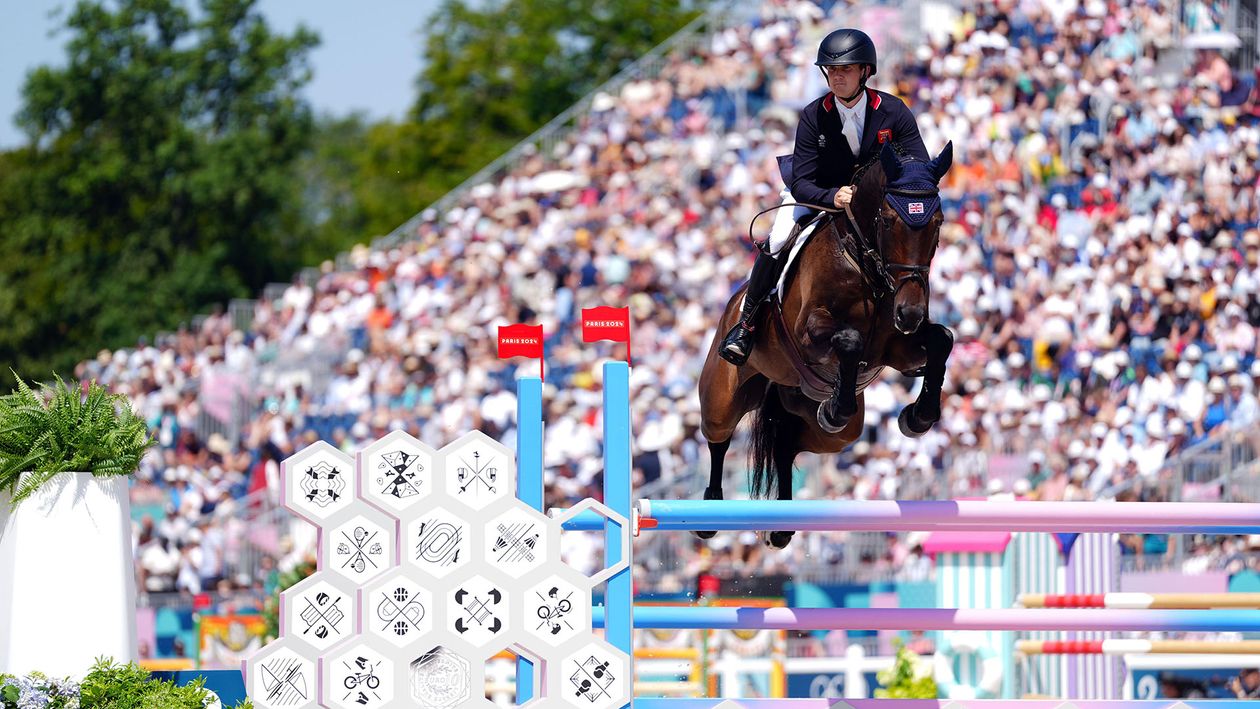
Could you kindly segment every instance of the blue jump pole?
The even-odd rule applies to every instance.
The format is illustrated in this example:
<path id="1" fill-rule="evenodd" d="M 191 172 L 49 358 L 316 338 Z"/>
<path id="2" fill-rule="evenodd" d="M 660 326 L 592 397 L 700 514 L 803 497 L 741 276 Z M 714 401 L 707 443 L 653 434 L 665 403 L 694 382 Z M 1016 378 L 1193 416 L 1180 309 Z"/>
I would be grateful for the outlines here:
<path id="1" fill-rule="evenodd" d="M 533 377 L 518 379 L 517 390 L 518 401 L 517 412 L 517 438 L 518 498 L 540 512 L 544 511 L 542 389 L 541 379 Z M 522 704 L 534 697 L 534 664 L 523 656 L 518 655 L 516 679 L 517 689 L 517 702 Z"/>
<path id="2" fill-rule="evenodd" d="M 628 520 L 632 518 L 631 446 L 629 384 L 629 368 L 626 362 L 609 362 L 604 365 L 604 395 L 603 406 L 604 430 L 604 504 Z M 603 617 L 606 613 L 606 640 L 630 658 L 630 677 L 634 678 L 632 637 L 633 623 L 633 605 L 632 570 L 628 567 L 608 579 L 604 608 L 592 609 Z M 610 566 L 618 563 L 632 551 L 621 547 L 621 531 L 610 520 L 605 526 L 605 562 Z"/>

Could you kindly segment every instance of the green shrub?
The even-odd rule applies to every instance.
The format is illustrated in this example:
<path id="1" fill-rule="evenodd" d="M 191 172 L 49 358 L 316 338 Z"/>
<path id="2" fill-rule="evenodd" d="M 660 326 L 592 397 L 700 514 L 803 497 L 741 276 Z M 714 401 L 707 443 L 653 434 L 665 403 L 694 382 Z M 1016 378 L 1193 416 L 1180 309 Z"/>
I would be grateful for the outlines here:
<path id="1" fill-rule="evenodd" d="M 133 663 L 123 664 L 100 658 L 79 684 L 69 680 L 53 680 L 37 672 L 21 679 L 8 675 L 0 675 L 0 709 L 142 709 L 203 709 L 214 696 L 204 688 L 201 679 L 180 687 L 172 681 L 153 679 L 148 671 Z M 234 709 L 253 709 L 252 702 L 247 699 L 236 705 Z"/>
<path id="2" fill-rule="evenodd" d="M 16 390 L 0 399 L 0 490 L 10 493 L 13 507 L 34 493 L 56 475 L 63 472 L 88 472 L 101 477 L 130 475 L 136 470 L 145 452 L 155 444 L 144 421 L 133 412 L 126 396 L 112 394 L 92 380 L 84 394 L 77 383 L 72 387 L 58 376 L 55 385 L 42 385 L 39 394 L 13 373 L 19 385 Z"/>
<path id="3" fill-rule="evenodd" d="M 877 672 L 877 680 L 883 688 L 875 690 L 875 697 L 882 699 L 936 699 L 938 690 L 931 671 L 931 665 L 927 663 L 916 653 L 910 650 L 899 639 L 894 641 L 897 646 L 894 667 Z"/>

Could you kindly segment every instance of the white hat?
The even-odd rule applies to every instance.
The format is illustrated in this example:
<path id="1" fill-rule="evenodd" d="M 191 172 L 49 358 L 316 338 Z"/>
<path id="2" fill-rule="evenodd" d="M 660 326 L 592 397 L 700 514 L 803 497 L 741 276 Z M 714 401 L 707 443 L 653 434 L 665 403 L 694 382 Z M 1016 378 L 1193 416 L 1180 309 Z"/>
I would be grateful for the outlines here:
<path id="1" fill-rule="evenodd" d="M 1193 366 L 1188 362 L 1183 361 L 1178 364 L 1175 369 L 1175 375 L 1179 378 L 1190 378 L 1193 373 Z"/>
<path id="2" fill-rule="evenodd" d="M 1223 394 L 1226 390 L 1226 383 L 1221 377 L 1217 376 L 1210 379 L 1208 386 L 1208 392 L 1216 394 Z"/>

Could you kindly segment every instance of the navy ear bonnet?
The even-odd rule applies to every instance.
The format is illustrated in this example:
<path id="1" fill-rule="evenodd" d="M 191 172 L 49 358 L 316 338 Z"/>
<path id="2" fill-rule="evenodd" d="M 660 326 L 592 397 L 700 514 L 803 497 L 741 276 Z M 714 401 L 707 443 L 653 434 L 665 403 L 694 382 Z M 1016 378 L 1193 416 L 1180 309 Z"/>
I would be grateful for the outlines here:
<path id="1" fill-rule="evenodd" d="M 880 159 L 884 169 L 886 181 L 886 200 L 911 229 L 925 228 L 941 206 L 938 185 L 939 180 L 948 170 L 952 163 L 952 143 L 948 143 L 934 160 L 923 162 L 916 160 L 902 161 L 893 148 L 887 143 L 880 152 Z M 898 194 L 898 192 L 909 192 L 913 194 Z"/>
<path id="2" fill-rule="evenodd" d="M 902 171 L 896 180 L 888 183 L 886 189 L 906 190 L 927 193 L 922 195 L 908 196 L 892 193 L 886 193 L 886 199 L 910 228 L 919 229 L 927 225 L 941 205 L 936 181 L 927 164 L 919 162 L 910 162 L 902 165 Z"/>

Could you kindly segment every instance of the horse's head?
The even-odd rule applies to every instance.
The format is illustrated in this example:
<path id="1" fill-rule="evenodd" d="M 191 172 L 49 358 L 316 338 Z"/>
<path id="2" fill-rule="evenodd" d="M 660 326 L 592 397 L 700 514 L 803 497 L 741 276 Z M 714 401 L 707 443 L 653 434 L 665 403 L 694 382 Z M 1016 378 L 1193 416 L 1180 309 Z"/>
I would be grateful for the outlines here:
<path id="1" fill-rule="evenodd" d="M 894 281 L 893 304 L 894 327 L 906 335 L 917 330 L 927 317 L 929 298 L 928 271 L 938 244 L 939 230 L 942 220 L 938 183 L 952 165 L 952 143 L 948 143 L 935 159 L 925 163 L 917 160 L 904 160 L 886 143 L 880 154 L 882 180 L 880 185 L 870 185 L 871 192 L 878 188 L 884 199 L 867 200 L 863 203 L 873 206 L 874 239 L 888 275 Z M 878 180 L 879 174 L 871 174 L 867 179 Z M 865 224 L 873 223 L 864 218 Z"/>

